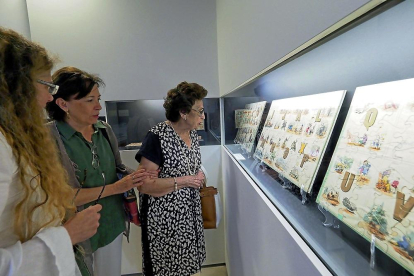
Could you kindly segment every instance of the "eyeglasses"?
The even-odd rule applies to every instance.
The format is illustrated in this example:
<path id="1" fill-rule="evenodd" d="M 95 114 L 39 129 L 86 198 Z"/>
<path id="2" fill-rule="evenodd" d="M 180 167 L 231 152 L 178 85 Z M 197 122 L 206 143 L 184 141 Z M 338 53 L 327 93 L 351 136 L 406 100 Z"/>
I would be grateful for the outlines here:
<path id="1" fill-rule="evenodd" d="M 204 108 L 203 108 L 199 110 L 193 109 L 192 110 L 197 112 L 200 118 L 201 117 L 204 115 Z"/>
<path id="2" fill-rule="evenodd" d="M 87 169 L 84 169 L 84 176 L 82 181 L 80 182 L 80 186 L 76 192 L 74 197 L 73 199 L 73 203 L 75 203 L 75 200 L 79 193 L 81 189 L 82 189 L 85 182 L 86 181 Z"/>
<path id="3" fill-rule="evenodd" d="M 58 92 L 59 86 L 49 82 L 38 79 L 37 82 L 45 85 L 48 86 L 49 93 L 52 95 L 54 95 Z"/>
<path id="4" fill-rule="evenodd" d="M 97 147 L 94 143 L 91 148 L 92 156 L 92 165 L 94 169 L 97 169 L 99 167 L 100 163 L 99 161 L 99 157 L 97 153 Z"/>
<path id="5" fill-rule="evenodd" d="M 106 186 L 106 181 L 104 172 L 101 173 L 103 180 L 103 185 L 99 195 L 98 194 L 98 198 L 95 201 L 93 205 L 96 205 L 99 201 L 100 200 L 104 190 Z"/>

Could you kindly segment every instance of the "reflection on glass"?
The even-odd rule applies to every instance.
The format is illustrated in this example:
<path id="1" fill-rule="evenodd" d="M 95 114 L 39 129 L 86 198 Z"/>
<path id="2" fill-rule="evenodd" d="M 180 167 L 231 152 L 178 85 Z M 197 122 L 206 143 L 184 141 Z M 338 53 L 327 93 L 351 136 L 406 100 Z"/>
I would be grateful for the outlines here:
<path id="1" fill-rule="evenodd" d="M 134 101 L 106 101 L 107 121 L 112 127 L 117 138 L 120 149 L 134 149 L 139 148 L 148 131 L 155 125 L 166 120 L 165 114 L 165 110 L 163 106 L 164 100 L 136 100 Z M 204 124 L 204 130 L 198 130 L 200 145 L 216 145 L 220 144 L 220 111 L 218 98 L 203 98 L 205 119 Z"/>

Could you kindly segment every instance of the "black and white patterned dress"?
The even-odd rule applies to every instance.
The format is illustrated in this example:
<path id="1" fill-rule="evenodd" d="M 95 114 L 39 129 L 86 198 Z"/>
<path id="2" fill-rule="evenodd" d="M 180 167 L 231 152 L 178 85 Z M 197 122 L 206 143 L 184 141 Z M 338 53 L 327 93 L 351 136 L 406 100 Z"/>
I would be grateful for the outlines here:
<path id="1" fill-rule="evenodd" d="M 160 197 L 155 197 L 140 193 L 140 211 L 142 227 L 143 267 L 143 276 L 188 276 L 198 272 L 206 257 L 205 248 L 203 223 L 201 212 L 200 198 L 198 189 L 186 187 Z M 180 138 L 169 124 L 165 122 L 156 125 L 148 133 L 136 158 L 138 162 L 144 157 L 160 166 L 160 178 L 169 178 L 196 174 L 201 167 L 201 157 L 197 132 L 194 130 L 190 132 L 191 142 L 191 148 L 188 148 L 184 141 Z"/>

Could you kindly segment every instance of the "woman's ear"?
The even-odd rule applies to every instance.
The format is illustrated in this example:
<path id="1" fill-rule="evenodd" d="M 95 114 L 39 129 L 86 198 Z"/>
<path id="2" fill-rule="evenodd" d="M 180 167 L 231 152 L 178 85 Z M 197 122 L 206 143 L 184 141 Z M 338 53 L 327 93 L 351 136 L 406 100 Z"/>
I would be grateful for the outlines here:
<path id="1" fill-rule="evenodd" d="M 55 101 L 58 106 L 65 112 L 68 112 L 68 108 L 67 103 L 64 99 L 61 98 L 57 98 L 59 99 L 55 99 L 57 100 Z"/>
<path id="2" fill-rule="evenodd" d="M 187 113 L 186 115 L 185 111 L 182 110 L 179 112 L 182 119 L 187 120 Z"/>

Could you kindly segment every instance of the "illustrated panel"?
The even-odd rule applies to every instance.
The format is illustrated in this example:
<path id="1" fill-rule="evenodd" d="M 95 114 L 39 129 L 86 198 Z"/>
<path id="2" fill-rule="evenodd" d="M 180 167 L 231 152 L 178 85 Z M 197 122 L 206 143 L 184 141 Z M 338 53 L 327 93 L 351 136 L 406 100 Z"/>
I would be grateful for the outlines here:
<path id="1" fill-rule="evenodd" d="M 414 79 L 400 81 L 360 87 L 356 89 L 347 117 L 326 175 L 317 199 L 320 204 L 362 236 L 370 241 L 373 235 L 376 239 L 376 246 L 412 273 L 414 273 L 414 215 L 412 211 L 414 204 L 413 192 L 414 184 Z"/>
<path id="2" fill-rule="evenodd" d="M 317 171 L 330 136 L 346 91 L 331 92 L 300 97 L 277 100 L 272 102 L 267 118 L 256 149 L 254 157 L 259 159 L 283 176 L 296 185 L 303 188 L 307 193 L 311 190 L 314 180 Z"/>
<path id="3" fill-rule="evenodd" d="M 261 102 L 253 103 L 245 105 L 245 109 L 235 111 L 235 119 L 236 125 L 239 129 L 235 138 L 235 142 L 241 145 L 242 149 L 243 149 L 250 153 L 253 149 L 255 140 L 261 119 L 266 105 L 266 101 Z"/>

